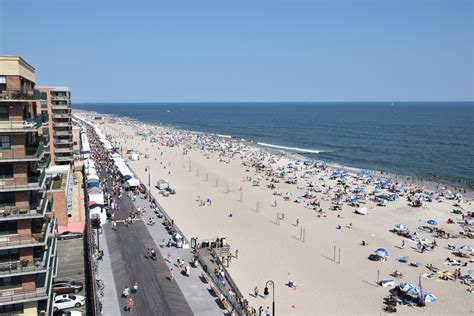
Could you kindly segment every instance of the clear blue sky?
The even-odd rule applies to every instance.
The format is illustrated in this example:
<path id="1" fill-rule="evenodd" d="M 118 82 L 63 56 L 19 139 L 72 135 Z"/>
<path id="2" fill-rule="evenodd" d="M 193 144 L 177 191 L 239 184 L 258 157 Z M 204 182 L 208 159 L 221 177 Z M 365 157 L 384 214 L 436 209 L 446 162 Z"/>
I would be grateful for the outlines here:
<path id="1" fill-rule="evenodd" d="M 267 0 L 235 1 L 231 0 L 109 1 L 44 0 L 38 1 L 0 0 L 0 54 L 21 55 L 37 68 L 37 84 L 71 86 L 74 102 L 185 101 L 320 101 L 433 100 L 473 100 L 473 0 L 359 0 L 302 1 L 298 0 Z"/>

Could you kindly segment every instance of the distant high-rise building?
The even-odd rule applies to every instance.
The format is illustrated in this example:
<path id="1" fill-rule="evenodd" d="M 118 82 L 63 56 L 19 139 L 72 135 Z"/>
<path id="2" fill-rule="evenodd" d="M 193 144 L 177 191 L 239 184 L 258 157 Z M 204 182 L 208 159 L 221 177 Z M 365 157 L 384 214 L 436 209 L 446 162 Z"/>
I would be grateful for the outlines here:
<path id="1" fill-rule="evenodd" d="M 42 108 L 43 113 L 47 113 L 50 117 L 49 126 L 44 128 L 44 133 L 48 135 L 51 140 L 49 150 L 53 164 L 60 165 L 70 164 L 73 160 L 73 142 L 72 131 L 71 108 L 71 96 L 70 89 L 66 87 L 37 87 L 38 90 L 45 93 L 46 97 L 43 101 Z"/>
<path id="2" fill-rule="evenodd" d="M 49 315 L 52 309 L 52 280 L 56 273 L 57 260 L 56 253 L 56 222 L 52 219 L 53 201 L 48 196 L 46 190 L 47 185 L 46 170 L 51 162 L 45 152 L 44 148 L 49 140 L 41 135 L 43 127 L 48 121 L 48 116 L 41 113 L 41 104 L 39 92 L 35 90 L 35 69 L 19 56 L 0 56 L 0 314 Z"/>

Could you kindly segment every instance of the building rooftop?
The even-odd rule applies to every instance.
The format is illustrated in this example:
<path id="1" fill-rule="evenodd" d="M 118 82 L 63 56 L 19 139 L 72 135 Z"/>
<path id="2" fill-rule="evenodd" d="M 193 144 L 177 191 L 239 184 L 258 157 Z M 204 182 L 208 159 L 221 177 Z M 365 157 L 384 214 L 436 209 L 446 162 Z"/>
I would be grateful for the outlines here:
<path id="1" fill-rule="evenodd" d="M 0 55 L 0 75 L 13 76 L 20 76 L 25 78 L 35 83 L 35 68 L 19 56 Z"/>

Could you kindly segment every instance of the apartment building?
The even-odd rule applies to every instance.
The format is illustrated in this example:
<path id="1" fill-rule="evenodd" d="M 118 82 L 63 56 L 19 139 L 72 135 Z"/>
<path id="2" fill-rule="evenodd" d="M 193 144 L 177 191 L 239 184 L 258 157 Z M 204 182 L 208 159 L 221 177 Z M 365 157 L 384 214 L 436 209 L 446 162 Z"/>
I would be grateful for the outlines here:
<path id="1" fill-rule="evenodd" d="M 47 194 L 46 189 L 50 183 L 45 171 L 50 165 L 50 159 L 45 153 L 44 147 L 49 145 L 47 139 L 42 134 L 43 126 L 48 123 L 48 115 L 42 115 L 40 95 L 35 89 L 35 69 L 19 56 L 0 56 L 0 314 L 50 315 L 52 308 L 52 280 L 56 273 L 57 260 L 56 253 L 56 222 L 52 217 L 53 201 Z"/>
<path id="2" fill-rule="evenodd" d="M 44 134 L 49 136 L 50 141 L 50 145 L 48 149 L 51 157 L 52 163 L 55 165 L 68 165 L 72 163 L 73 159 L 73 140 L 72 129 L 71 106 L 71 96 L 70 89 L 66 87 L 37 87 L 37 90 L 41 91 L 46 96 L 42 101 L 42 111 L 45 115 L 47 113 L 50 119 L 50 125 L 44 128 Z"/>

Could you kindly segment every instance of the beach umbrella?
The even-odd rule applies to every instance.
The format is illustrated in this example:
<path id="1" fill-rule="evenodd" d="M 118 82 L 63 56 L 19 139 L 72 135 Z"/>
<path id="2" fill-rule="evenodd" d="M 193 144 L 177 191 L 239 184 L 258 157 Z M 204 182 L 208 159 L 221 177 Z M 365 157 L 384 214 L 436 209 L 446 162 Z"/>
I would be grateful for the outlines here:
<path id="1" fill-rule="evenodd" d="M 407 229 L 407 227 L 402 224 L 399 224 L 395 225 L 395 230 L 400 231 L 408 230 Z"/>
<path id="2" fill-rule="evenodd" d="M 383 258 L 385 258 L 389 257 L 389 254 L 387 250 L 383 248 L 380 248 L 376 250 L 375 253 L 379 256 Z"/>
<path id="3" fill-rule="evenodd" d="M 464 254 L 471 255 L 472 255 L 474 251 L 473 247 L 466 245 L 459 247 L 459 252 Z"/>
<path id="4" fill-rule="evenodd" d="M 409 296 L 416 299 L 420 296 L 420 290 L 418 288 L 414 287 L 411 288 L 405 293 Z"/>
<path id="5" fill-rule="evenodd" d="M 401 282 L 399 286 L 399 287 L 401 291 L 406 292 L 413 288 L 414 288 L 416 287 L 412 284 L 408 282 Z"/>
<path id="6" fill-rule="evenodd" d="M 424 295 L 424 299 L 423 299 L 425 303 L 431 303 L 436 301 L 437 300 L 436 296 L 431 293 L 427 292 Z"/>
<path id="7" fill-rule="evenodd" d="M 437 221 L 436 221 L 432 219 L 431 219 L 427 221 L 428 224 L 433 225 L 437 225 Z"/>
<path id="8" fill-rule="evenodd" d="M 361 215 L 365 215 L 369 212 L 368 211 L 366 207 L 360 207 L 362 208 L 358 208 L 354 211 L 357 213 Z"/>

